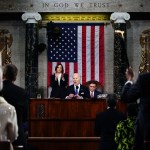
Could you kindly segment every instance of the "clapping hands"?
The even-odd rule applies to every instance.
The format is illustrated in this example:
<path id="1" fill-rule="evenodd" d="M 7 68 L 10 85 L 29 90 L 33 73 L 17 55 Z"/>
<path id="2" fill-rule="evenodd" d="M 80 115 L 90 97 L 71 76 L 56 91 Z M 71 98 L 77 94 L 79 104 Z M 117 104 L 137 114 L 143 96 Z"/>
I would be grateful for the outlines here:
<path id="1" fill-rule="evenodd" d="M 126 77 L 126 78 L 128 81 L 132 81 L 134 76 L 133 70 L 130 66 L 129 68 L 127 68 L 125 73 Z"/>

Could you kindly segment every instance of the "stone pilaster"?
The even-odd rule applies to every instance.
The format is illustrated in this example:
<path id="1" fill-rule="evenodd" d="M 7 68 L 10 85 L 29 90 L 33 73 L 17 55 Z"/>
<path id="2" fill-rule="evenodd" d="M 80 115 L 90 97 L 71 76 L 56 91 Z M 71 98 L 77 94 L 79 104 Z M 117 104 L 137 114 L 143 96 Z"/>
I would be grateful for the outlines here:
<path id="1" fill-rule="evenodd" d="M 124 84 L 126 80 L 125 73 L 126 69 L 129 65 L 127 54 L 126 48 L 127 50 L 126 35 L 126 22 L 129 21 L 130 17 L 131 16 L 127 13 L 123 12 L 114 12 L 116 13 L 112 13 L 110 18 L 113 24 L 114 30 L 114 93 L 120 94 L 121 91 Z"/>
<path id="2" fill-rule="evenodd" d="M 29 94 L 30 98 L 35 98 L 37 96 L 38 86 L 38 52 L 37 48 L 38 44 L 38 21 L 42 20 L 41 19 L 41 15 L 38 13 L 24 13 L 22 16 L 22 20 L 25 21 L 26 21 L 26 33 L 25 50 L 25 87 L 27 91 Z"/>

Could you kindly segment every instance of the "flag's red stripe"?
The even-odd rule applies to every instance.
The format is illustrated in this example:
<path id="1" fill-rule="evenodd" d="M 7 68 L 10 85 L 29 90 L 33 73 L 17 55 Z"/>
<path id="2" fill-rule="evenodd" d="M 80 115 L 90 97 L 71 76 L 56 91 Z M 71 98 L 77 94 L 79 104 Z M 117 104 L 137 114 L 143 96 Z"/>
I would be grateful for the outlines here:
<path id="1" fill-rule="evenodd" d="M 50 62 L 48 62 L 48 72 L 47 81 L 49 87 L 50 85 L 50 77 L 52 73 L 52 63 Z"/>
<path id="2" fill-rule="evenodd" d="M 82 84 L 85 84 L 86 82 L 86 26 L 82 26 Z"/>
<path id="3" fill-rule="evenodd" d="M 99 43 L 99 52 L 100 56 L 99 61 L 100 59 L 99 64 L 100 68 L 99 69 L 100 73 L 99 71 L 100 78 L 99 76 L 100 82 L 103 86 L 104 84 L 104 26 L 100 26 L 99 28 L 100 28 Z"/>
<path id="4" fill-rule="evenodd" d="M 74 73 L 78 73 L 78 63 L 76 61 L 74 64 Z"/>
<path id="5" fill-rule="evenodd" d="M 91 80 L 94 80 L 95 78 L 95 26 L 91 26 Z"/>
<path id="6" fill-rule="evenodd" d="M 70 82 L 69 80 L 70 74 L 69 69 L 70 71 L 69 62 L 66 62 L 65 65 L 65 73 L 68 74 L 68 86 Z"/>

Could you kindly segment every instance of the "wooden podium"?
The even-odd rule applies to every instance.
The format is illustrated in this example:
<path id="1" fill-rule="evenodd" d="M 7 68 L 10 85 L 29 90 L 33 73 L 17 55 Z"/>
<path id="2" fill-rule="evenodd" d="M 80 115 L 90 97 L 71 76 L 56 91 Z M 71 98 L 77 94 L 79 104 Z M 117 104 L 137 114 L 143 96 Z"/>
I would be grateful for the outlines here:
<path id="1" fill-rule="evenodd" d="M 63 143 L 73 142 L 75 143 L 68 147 L 63 148 L 65 149 L 63 150 L 69 150 L 80 149 L 76 144 L 80 143 L 80 148 L 83 141 L 84 145 L 84 149 L 82 146 L 82 149 L 90 150 L 91 146 L 92 150 L 97 149 L 98 144 L 99 142 L 99 138 L 95 137 L 94 132 L 94 126 L 96 114 L 97 112 L 101 112 L 105 110 L 106 108 L 106 103 L 104 99 L 93 100 L 89 99 L 73 100 L 51 99 L 32 99 L 30 100 L 29 111 L 29 142 L 35 145 L 37 145 L 38 144 L 38 148 L 42 145 L 41 149 L 44 150 L 44 144 L 39 144 L 39 143 L 43 141 L 49 148 L 52 148 L 56 150 L 58 149 L 62 149 L 62 146 L 58 147 L 58 143 L 56 142 Z M 124 103 L 120 102 L 119 102 L 116 108 L 125 113 L 126 107 Z M 49 144 L 49 146 L 46 144 L 50 143 Z M 57 146 L 58 148 L 56 148 L 56 144 Z M 87 143 L 87 148 L 86 146 Z"/>

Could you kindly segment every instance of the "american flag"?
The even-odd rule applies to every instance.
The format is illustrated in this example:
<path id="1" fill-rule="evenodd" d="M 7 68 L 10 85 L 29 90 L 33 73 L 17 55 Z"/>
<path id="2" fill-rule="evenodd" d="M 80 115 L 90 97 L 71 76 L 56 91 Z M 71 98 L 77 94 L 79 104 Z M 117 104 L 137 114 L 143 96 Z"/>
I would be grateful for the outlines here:
<path id="1" fill-rule="evenodd" d="M 88 81 L 91 80 L 95 80 L 99 81 L 103 86 L 104 84 L 104 24 L 78 24 L 70 23 L 63 24 L 55 23 L 54 25 L 58 27 L 59 28 L 61 32 L 59 36 L 54 38 L 53 36 L 48 35 L 48 87 L 50 84 L 50 75 L 54 73 L 55 69 L 55 66 L 60 63 L 64 66 L 65 73 L 67 73 L 69 77 L 69 81 L 68 82 L 70 86 L 72 83 L 72 77 L 73 73 L 79 73 L 81 76 L 81 83 L 84 84 Z"/>

